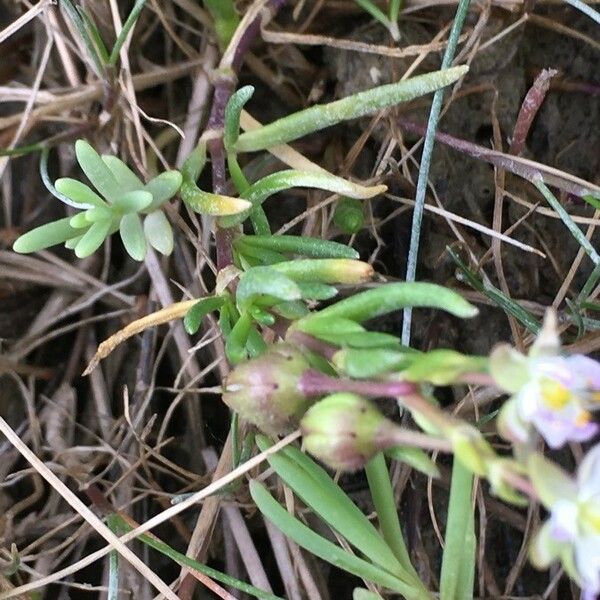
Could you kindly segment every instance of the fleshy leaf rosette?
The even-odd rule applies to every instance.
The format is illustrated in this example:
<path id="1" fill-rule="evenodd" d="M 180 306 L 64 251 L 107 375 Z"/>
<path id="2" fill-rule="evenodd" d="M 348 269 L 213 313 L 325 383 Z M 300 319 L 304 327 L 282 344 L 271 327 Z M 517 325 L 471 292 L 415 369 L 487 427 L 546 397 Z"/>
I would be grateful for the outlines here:
<path id="1" fill-rule="evenodd" d="M 551 448 L 558 448 L 570 441 L 581 442 L 589 440 L 598 432 L 598 426 L 592 419 L 592 412 L 600 408 L 600 363 L 583 355 L 564 356 L 560 354 L 560 343 L 557 333 L 555 313 L 549 311 L 546 316 L 543 329 L 526 357 L 508 345 L 502 345 L 494 349 L 490 357 L 490 371 L 497 384 L 512 395 L 502 408 L 499 418 L 498 428 L 503 437 L 521 445 L 533 441 L 532 433 L 537 430 Z"/>
<path id="2" fill-rule="evenodd" d="M 85 140 L 77 140 L 75 148 L 79 164 L 96 191 L 80 181 L 68 177 L 56 180 L 54 193 L 62 202 L 82 210 L 73 216 L 49 223 L 26 233 L 17 239 L 13 247 L 15 252 L 24 253 L 35 252 L 62 243 L 80 258 L 87 257 L 97 250 L 108 236 L 119 231 L 126 250 L 131 257 L 140 262 L 145 258 L 148 244 L 164 255 L 169 255 L 173 248 L 173 230 L 160 206 L 175 195 L 181 186 L 182 176 L 178 171 L 168 171 L 160 174 L 145 184 L 138 177 L 125 163 L 115 156 L 100 156 Z"/>

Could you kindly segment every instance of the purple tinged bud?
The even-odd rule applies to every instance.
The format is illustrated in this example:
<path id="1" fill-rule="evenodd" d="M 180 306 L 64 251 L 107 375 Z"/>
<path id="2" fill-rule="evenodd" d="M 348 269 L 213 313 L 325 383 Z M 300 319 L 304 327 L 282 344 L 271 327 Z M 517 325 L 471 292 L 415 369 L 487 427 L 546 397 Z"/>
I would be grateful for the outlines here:
<path id="1" fill-rule="evenodd" d="M 372 403 L 360 396 L 350 393 L 336 393 L 325 398 L 314 405 L 308 410 L 301 422 L 304 446 L 308 452 L 332 469 L 343 471 L 355 471 L 363 467 L 379 451 L 393 445 L 394 436 L 397 426 L 391 421 L 385 418 Z"/>
<path id="2" fill-rule="evenodd" d="M 304 355 L 291 345 L 282 343 L 273 346 L 261 356 L 240 364 L 233 369 L 226 379 L 224 385 L 223 401 L 243 419 L 253 424 L 260 430 L 269 435 L 277 435 L 284 434 L 295 428 L 312 401 L 299 390 L 298 383 L 301 377 L 310 367 Z"/>

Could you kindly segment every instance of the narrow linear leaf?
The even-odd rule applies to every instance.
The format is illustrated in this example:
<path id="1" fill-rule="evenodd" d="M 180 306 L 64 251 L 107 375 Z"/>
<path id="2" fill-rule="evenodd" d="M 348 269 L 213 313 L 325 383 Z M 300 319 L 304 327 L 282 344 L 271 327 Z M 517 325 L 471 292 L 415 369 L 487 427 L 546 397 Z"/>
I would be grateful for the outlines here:
<path id="1" fill-rule="evenodd" d="M 378 584 L 404 595 L 407 600 L 416 600 L 420 598 L 418 591 L 386 571 L 359 558 L 349 553 L 315 533 L 297 519 L 291 515 L 276 501 L 262 484 L 253 479 L 250 483 L 250 492 L 253 500 L 263 515 L 285 534 L 306 550 L 339 568 L 364 579 Z"/>
<path id="2" fill-rule="evenodd" d="M 218 296 L 200 299 L 187 313 L 184 318 L 184 327 L 189 334 L 193 334 L 197 332 L 205 316 L 221 307 L 225 301 L 224 297 Z"/>
<path id="3" fill-rule="evenodd" d="M 482 282 L 478 277 L 460 258 L 451 248 L 447 247 L 447 251 L 460 270 L 465 282 L 469 284 L 474 289 L 481 292 L 501 308 L 513 316 L 532 333 L 537 334 L 540 330 L 540 325 L 538 321 L 532 314 L 506 295 L 500 290 L 491 284 Z"/>
<path id="4" fill-rule="evenodd" d="M 121 49 L 132 29 L 134 27 L 145 4 L 146 0 L 136 0 L 136 1 L 122 28 L 112 49 L 108 63 L 111 66 L 115 66 L 117 62 Z"/>
<path id="5" fill-rule="evenodd" d="M 410 306 L 442 309 L 458 317 L 465 318 L 471 318 L 478 314 L 478 310 L 455 291 L 435 284 L 418 282 L 406 283 L 388 283 L 379 287 L 362 292 L 310 315 L 307 319 L 317 319 L 325 317 L 332 317 L 348 319 L 361 322 Z"/>
<path id="6" fill-rule="evenodd" d="M 71 218 L 67 217 L 62 219 L 43 225 L 28 232 L 19 237 L 13 244 L 13 250 L 18 253 L 29 253 L 38 251 L 64 242 L 81 234 L 81 230 L 73 228 L 70 224 Z"/>
<path id="7" fill-rule="evenodd" d="M 85 24 L 80 15 L 73 5 L 70 0 L 62 0 L 61 5 L 67 14 L 81 38 L 84 44 L 95 71 L 98 76 L 102 76 L 104 69 L 104 65 L 100 57 L 93 41 L 90 36 Z"/>
<path id="8" fill-rule="evenodd" d="M 400 524 L 393 490 L 385 458 L 382 453 L 378 453 L 366 464 L 365 469 L 369 487 L 381 530 L 385 540 L 399 562 L 415 581 L 420 580 L 411 562 Z"/>
<path id="9" fill-rule="evenodd" d="M 295 281 L 349 284 L 357 284 L 370 280 L 374 274 L 374 269 L 369 263 L 352 259 L 315 259 L 300 259 L 282 262 L 272 265 L 273 269 L 284 274 Z"/>
<path id="10" fill-rule="evenodd" d="M 246 346 L 248 338 L 252 329 L 252 319 L 249 313 L 243 312 L 231 330 L 226 340 L 225 349 L 228 360 L 234 365 L 239 363 L 247 357 Z"/>
<path id="11" fill-rule="evenodd" d="M 243 108 L 253 95 L 255 90 L 254 86 L 249 85 L 241 88 L 232 95 L 226 106 L 225 112 L 224 143 L 225 149 L 229 152 L 233 151 L 234 145 L 239 137 L 240 123 L 240 116 Z"/>
<path id="12" fill-rule="evenodd" d="M 345 179 L 326 172 L 307 172 L 290 169 L 277 172 L 267 176 L 250 186 L 244 194 L 244 198 L 250 202 L 255 207 L 260 205 L 269 197 L 277 193 L 290 189 L 299 187 L 319 189 L 358 199 L 367 199 L 379 195 L 387 190 L 387 186 L 381 185 L 366 187 L 349 181 Z M 244 221 L 249 215 L 249 210 L 240 214 L 230 217 L 221 219 L 221 226 L 226 227 L 231 227 Z"/>
<path id="13" fill-rule="evenodd" d="M 262 600 L 283 600 L 283 599 L 269 592 L 262 590 L 201 563 L 177 551 L 167 544 L 162 541 L 152 534 L 145 533 L 140 535 L 138 539 L 143 543 L 187 568 L 195 570 L 219 582 L 248 594 Z M 120 526 L 125 534 L 133 529 L 122 517 L 118 516 Z"/>
<path id="14" fill-rule="evenodd" d="M 390 572 L 399 575 L 403 572 L 403 568 L 380 534 L 360 510 L 329 476 L 325 471 L 304 454 L 297 449 L 290 452 L 281 452 L 269 456 L 267 460 L 278 475 L 323 521 L 333 528 L 372 561 Z M 263 452 L 270 444 L 263 435 L 257 437 L 257 443 Z"/>
<path id="15" fill-rule="evenodd" d="M 344 121 L 374 114 L 380 110 L 427 94 L 451 84 L 467 73 L 468 66 L 460 66 L 419 76 L 403 81 L 374 88 L 325 105 L 316 105 L 278 120 L 265 126 L 240 135 L 235 147 L 238 152 L 249 152 L 261 150 L 280 144 L 284 144 L 309 134 Z"/>
<path id="16" fill-rule="evenodd" d="M 359 253 L 351 247 L 332 241 L 300 236 L 284 235 L 280 235 L 262 236 L 256 235 L 254 236 L 241 236 L 240 238 L 245 244 L 285 254 L 293 254 L 302 255 L 311 258 L 334 258 L 359 259 Z"/>
<path id="17" fill-rule="evenodd" d="M 474 527 L 474 516 L 472 498 L 473 476 L 471 472 L 465 468 L 459 460 L 454 460 L 447 520 L 444 551 L 443 555 L 440 582 L 440 600 L 467 600 L 472 599 L 475 567 L 475 553 L 476 543 Z"/>

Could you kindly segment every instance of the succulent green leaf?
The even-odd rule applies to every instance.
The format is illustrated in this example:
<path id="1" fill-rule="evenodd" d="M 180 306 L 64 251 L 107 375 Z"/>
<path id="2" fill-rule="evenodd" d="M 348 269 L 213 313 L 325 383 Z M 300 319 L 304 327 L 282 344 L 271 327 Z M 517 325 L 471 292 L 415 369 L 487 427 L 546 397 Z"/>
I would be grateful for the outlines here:
<path id="1" fill-rule="evenodd" d="M 241 276 L 239 282 L 236 295 L 236 300 L 239 307 L 243 309 L 251 304 L 253 300 L 259 296 L 270 296 L 285 301 L 299 300 L 301 297 L 301 291 L 297 284 L 286 276 L 274 270 L 270 267 L 255 267 Z"/>
<path id="2" fill-rule="evenodd" d="M 195 334 L 199 329 L 204 317 L 210 313 L 222 307 L 226 299 L 221 296 L 215 296 L 202 299 L 192 306 L 185 316 L 183 321 L 186 331 L 190 334 Z"/>
<path id="3" fill-rule="evenodd" d="M 80 212 L 71 217 L 70 224 L 74 229 L 81 229 L 86 228 L 90 225 L 90 221 L 86 218 L 86 212 Z"/>
<path id="4" fill-rule="evenodd" d="M 200 141 L 183 163 L 182 170 L 183 181 L 189 183 L 195 183 L 203 170 L 207 160 L 206 149 L 206 144 Z"/>
<path id="5" fill-rule="evenodd" d="M 377 347 L 369 348 L 351 348 L 342 349 L 334 355 L 333 360 L 335 365 L 349 376 L 353 378 L 370 378 L 384 373 L 397 372 L 407 367 L 414 360 L 419 356 L 418 352 L 410 350 L 397 350 L 386 348 Z"/>
<path id="6" fill-rule="evenodd" d="M 295 281 L 301 291 L 301 297 L 306 300 L 316 300 L 321 301 L 331 299 L 337 295 L 338 291 L 335 287 L 321 283 L 315 282 Z"/>
<path id="7" fill-rule="evenodd" d="M 172 253 L 174 244 L 173 231 L 169 222 L 162 210 L 157 210 L 146 216 L 144 220 L 144 231 L 146 239 L 152 247 L 163 255 L 167 256 Z"/>
<path id="8" fill-rule="evenodd" d="M 252 96 L 255 90 L 253 86 L 249 85 L 241 88 L 234 93 L 229 100 L 226 106 L 225 113 L 224 142 L 225 149 L 229 152 L 231 152 L 239 136 L 240 122 L 240 117 L 242 109 Z"/>
<path id="9" fill-rule="evenodd" d="M 246 346 L 250 333 L 253 328 L 252 319 L 249 313 L 243 312 L 233 327 L 226 340 L 225 350 L 228 360 L 235 365 L 247 358 Z"/>
<path id="10" fill-rule="evenodd" d="M 77 180 L 70 178 L 61 178 L 55 181 L 55 187 L 58 192 L 68 197 L 82 208 L 107 207 L 107 203 L 95 192 L 87 185 Z"/>
<path id="11" fill-rule="evenodd" d="M 201 214 L 216 216 L 227 216 L 236 215 L 240 213 L 247 214 L 247 212 L 252 206 L 250 202 L 244 199 L 215 194 L 202 190 L 194 183 L 185 179 L 181 187 L 181 199 L 188 205 L 191 210 Z"/>
<path id="12" fill-rule="evenodd" d="M 454 291 L 435 284 L 417 282 L 388 283 L 379 287 L 362 292 L 323 309 L 308 317 L 308 319 L 319 319 L 325 317 L 343 318 L 361 322 L 410 306 L 442 309 L 458 317 L 465 318 L 471 318 L 478 314 L 477 308 L 472 305 Z"/>
<path id="13" fill-rule="evenodd" d="M 151 194 L 153 199 L 147 210 L 152 211 L 159 207 L 174 196 L 180 189 L 182 182 L 182 175 L 179 171 L 171 170 L 162 173 L 150 180 L 142 189 Z"/>
<path id="14" fill-rule="evenodd" d="M 77 245 L 82 238 L 83 238 L 83 234 L 80 235 L 66 240 L 64 247 L 70 250 L 74 250 Z"/>
<path id="15" fill-rule="evenodd" d="M 272 265 L 273 269 L 288 276 L 295 281 L 330 283 L 357 284 L 367 281 L 374 275 L 373 267 L 368 263 L 352 259 L 314 259 L 298 259 L 291 261 L 280 262 Z"/>
<path id="16" fill-rule="evenodd" d="M 113 219 L 113 212 L 111 208 L 107 205 L 100 207 L 95 207 L 87 210 L 83 213 L 88 224 L 100 221 L 109 220 Z"/>
<path id="17" fill-rule="evenodd" d="M 380 110 L 427 94 L 451 84 L 467 73 L 469 67 L 459 66 L 411 78 L 407 80 L 377 87 L 325 105 L 316 105 L 278 120 L 258 129 L 247 132 L 240 136 L 235 147 L 238 152 L 249 152 L 261 150 L 277 145 L 289 142 L 311 133 L 344 121 L 374 114 Z"/>
<path id="18" fill-rule="evenodd" d="M 141 219 L 137 213 L 131 213 L 123 216 L 120 222 L 120 235 L 127 252 L 134 260 L 141 261 L 146 257 L 147 246 Z"/>
<path id="19" fill-rule="evenodd" d="M 149 207 L 152 202 L 152 196 L 149 192 L 141 190 L 136 190 L 127 192 L 119 196 L 113 203 L 113 210 L 123 214 L 136 213 L 140 212 Z"/>
<path id="20" fill-rule="evenodd" d="M 257 306 L 251 306 L 247 309 L 253 319 L 254 320 L 261 325 L 266 326 L 272 326 L 275 322 L 275 318 L 272 314 L 265 310 L 264 310 Z"/>
<path id="21" fill-rule="evenodd" d="M 286 235 L 275 235 L 263 236 L 259 235 L 251 236 L 242 235 L 240 241 L 247 245 L 284 254 L 295 254 L 305 256 L 311 258 L 320 258 L 359 259 L 359 253 L 351 247 L 332 241 L 300 236 Z"/>
<path id="22" fill-rule="evenodd" d="M 392 335 L 379 332 L 370 332 L 354 321 L 349 319 L 332 317 L 313 318 L 309 316 L 295 324 L 294 328 L 335 345 L 362 348 L 376 348 L 380 347 L 397 348 L 399 344 L 399 339 Z"/>
<path id="23" fill-rule="evenodd" d="M 35 252 L 65 242 L 70 239 L 81 234 L 81 230 L 73 228 L 70 224 L 71 218 L 67 217 L 62 219 L 40 226 L 20 236 L 14 243 L 13 250 L 18 253 L 28 253 Z"/>
<path id="24" fill-rule="evenodd" d="M 111 202 L 115 201 L 122 193 L 121 187 L 112 173 L 100 156 L 88 142 L 80 139 L 75 143 L 75 148 L 77 159 L 83 171 L 93 185 L 100 193 L 105 198 Z"/>
<path id="25" fill-rule="evenodd" d="M 277 172 L 267 176 L 250 186 L 243 195 L 254 207 L 259 206 L 269 197 L 279 192 L 298 187 L 319 189 L 354 198 L 363 199 L 371 198 L 386 191 L 387 187 L 383 185 L 366 187 L 349 181 L 326 172 L 307 172 L 290 169 Z M 244 221 L 249 215 L 249 210 L 242 213 L 221 219 L 221 226 L 226 227 L 231 227 Z"/>
<path id="26" fill-rule="evenodd" d="M 75 247 L 75 253 L 78 258 L 84 258 L 94 253 L 102 244 L 109 234 L 111 226 L 111 221 L 98 221 L 100 222 L 93 223 L 77 244 Z"/>
<path id="27" fill-rule="evenodd" d="M 289 301 L 278 303 L 272 306 L 272 310 L 279 315 L 291 321 L 297 320 L 309 314 L 308 308 L 304 302 L 300 301 Z"/>
<path id="28" fill-rule="evenodd" d="M 286 256 L 270 249 L 263 248 L 246 243 L 245 238 L 247 237 L 251 238 L 253 236 L 241 236 L 245 239 L 235 239 L 233 245 L 239 256 L 248 259 L 254 259 L 265 265 L 270 265 L 287 260 Z"/>
<path id="29" fill-rule="evenodd" d="M 140 178 L 121 160 L 117 157 L 112 155 L 102 155 L 102 160 L 109 169 L 118 183 L 121 189 L 121 192 L 126 192 L 143 189 L 144 185 Z"/>

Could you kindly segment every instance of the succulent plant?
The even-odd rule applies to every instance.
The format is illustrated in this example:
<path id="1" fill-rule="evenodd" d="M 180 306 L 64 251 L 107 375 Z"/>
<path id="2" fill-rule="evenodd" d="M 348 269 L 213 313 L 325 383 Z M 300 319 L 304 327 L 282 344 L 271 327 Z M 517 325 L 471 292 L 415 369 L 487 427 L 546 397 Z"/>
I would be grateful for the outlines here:
<path id="1" fill-rule="evenodd" d="M 80 259 L 89 256 L 99 248 L 107 237 L 118 231 L 128 254 L 137 261 L 144 260 L 148 244 L 164 255 L 171 254 L 173 247 L 173 232 L 161 206 L 176 194 L 181 184 L 182 176 L 178 171 L 166 171 L 144 184 L 125 163 L 115 156 L 100 156 L 85 140 L 78 140 L 75 147 L 77 159 L 83 171 L 96 190 L 75 179 L 62 177 L 55 182 L 55 191 L 58 198 L 67 204 L 82 210 L 76 214 L 44 225 L 24 234 L 16 240 L 13 249 L 20 253 L 30 253 L 61 243 L 73 250 Z"/>

